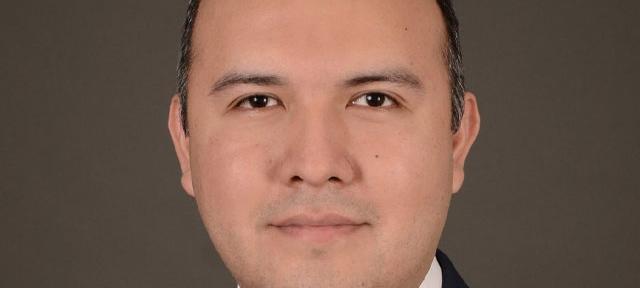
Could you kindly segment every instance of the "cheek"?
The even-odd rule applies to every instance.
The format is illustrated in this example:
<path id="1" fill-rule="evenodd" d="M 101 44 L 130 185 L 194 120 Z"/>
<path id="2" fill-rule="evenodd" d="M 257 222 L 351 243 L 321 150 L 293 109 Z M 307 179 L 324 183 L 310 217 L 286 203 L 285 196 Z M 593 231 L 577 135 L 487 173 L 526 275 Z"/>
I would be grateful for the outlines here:
<path id="1" fill-rule="evenodd" d="M 210 133 L 202 133 L 202 137 L 192 136 L 192 168 L 194 188 L 199 209 L 207 228 L 211 230 L 224 229 L 227 234 L 231 227 L 239 233 L 250 235 L 251 229 L 255 227 L 255 223 L 251 222 L 251 211 L 255 211 L 260 204 L 267 200 L 262 198 L 270 194 L 267 176 L 264 172 L 270 160 L 266 147 L 269 147 L 269 138 L 259 136 L 254 133 L 243 133 L 229 129 L 212 129 Z"/>
<path id="2" fill-rule="evenodd" d="M 399 129 L 397 125 L 386 130 L 379 130 L 378 135 L 364 134 L 359 136 L 361 142 L 369 143 L 360 147 L 366 147 L 360 159 L 368 159 L 363 165 L 365 189 L 379 209 L 382 238 L 389 243 L 390 253 L 398 253 L 398 251 L 411 251 L 405 247 L 412 247 L 420 251 L 430 251 L 424 247 L 428 245 L 435 249 L 445 220 L 451 193 L 452 171 L 450 133 L 445 125 L 428 125 L 403 125 L 404 129 Z M 424 235 L 431 240 L 420 243 L 414 242 L 415 235 Z M 374 136 L 377 141 L 370 141 Z"/>
<path id="3" fill-rule="evenodd" d="M 376 197 L 385 213 L 389 213 L 390 217 L 415 217 L 425 213 L 440 213 L 448 198 L 451 193 L 452 169 L 449 153 L 447 149 L 435 143 L 424 143 L 420 146 L 416 143 L 410 143 L 406 145 L 401 145 L 396 149 L 386 149 L 377 159 L 375 167 L 380 168 L 369 171 L 371 189 L 376 192 Z"/>

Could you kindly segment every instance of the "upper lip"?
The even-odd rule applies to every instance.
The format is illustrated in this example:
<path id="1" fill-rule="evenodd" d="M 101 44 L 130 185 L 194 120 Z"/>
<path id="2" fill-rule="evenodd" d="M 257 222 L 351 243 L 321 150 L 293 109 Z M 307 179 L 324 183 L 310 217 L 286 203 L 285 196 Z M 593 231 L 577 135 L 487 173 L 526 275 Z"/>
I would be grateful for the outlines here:
<path id="1" fill-rule="evenodd" d="M 351 225 L 362 225 L 367 223 L 363 221 L 355 220 L 349 217 L 334 213 L 328 213 L 326 214 L 299 214 L 281 219 L 273 222 L 269 225 L 278 227 L 295 226 L 328 226 Z"/>

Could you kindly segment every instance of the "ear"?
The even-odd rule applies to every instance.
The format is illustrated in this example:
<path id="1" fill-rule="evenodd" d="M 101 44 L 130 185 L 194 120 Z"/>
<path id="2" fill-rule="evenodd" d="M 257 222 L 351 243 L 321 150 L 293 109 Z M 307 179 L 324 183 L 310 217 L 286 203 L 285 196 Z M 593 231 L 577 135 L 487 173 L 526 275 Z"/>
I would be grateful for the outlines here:
<path id="1" fill-rule="evenodd" d="M 181 181 L 182 186 L 186 193 L 194 198 L 194 195 L 190 164 L 190 155 L 189 138 L 186 134 L 182 126 L 181 115 L 181 105 L 179 95 L 177 94 L 172 97 L 170 107 L 168 122 L 168 126 L 175 149 L 179 162 L 182 174 Z"/>
<path id="2" fill-rule="evenodd" d="M 464 96 L 464 111 L 458 131 L 453 135 L 453 175 L 452 192 L 457 193 L 460 189 L 464 180 L 464 167 L 465 161 L 472 145 L 476 141 L 480 126 L 480 116 L 476 96 L 470 92 L 466 92 Z"/>

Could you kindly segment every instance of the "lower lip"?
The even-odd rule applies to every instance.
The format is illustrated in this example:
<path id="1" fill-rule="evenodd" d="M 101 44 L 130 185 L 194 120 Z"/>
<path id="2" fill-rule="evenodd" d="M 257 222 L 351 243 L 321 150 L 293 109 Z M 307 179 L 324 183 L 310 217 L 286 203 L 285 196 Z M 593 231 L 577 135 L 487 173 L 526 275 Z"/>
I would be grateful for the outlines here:
<path id="1" fill-rule="evenodd" d="M 363 228 L 366 224 L 361 224 L 359 225 L 338 225 L 316 226 L 271 226 L 277 229 L 276 230 L 285 235 L 293 238 L 313 242 L 324 243 L 351 235 Z"/>

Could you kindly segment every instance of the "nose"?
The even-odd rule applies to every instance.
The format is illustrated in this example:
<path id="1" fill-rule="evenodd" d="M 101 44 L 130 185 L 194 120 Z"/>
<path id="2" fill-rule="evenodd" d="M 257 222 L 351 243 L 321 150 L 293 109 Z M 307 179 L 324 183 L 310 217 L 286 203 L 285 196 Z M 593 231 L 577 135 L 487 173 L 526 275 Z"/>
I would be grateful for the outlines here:
<path id="1" fill-rule="evenodd" d="M 318 188 L 329 184 L 343 186 L 353 182 L 359 173 L 355 162 L 350 154 L 349 133 L 343 119 L 339 116 L 339 112 L 333 112 L 326 110 L 314 109 L 307 109 L 291 115 L 284 152 L 280 178 L 285 181 L 287 186 L 298 185 L 306 185 Z"/>

